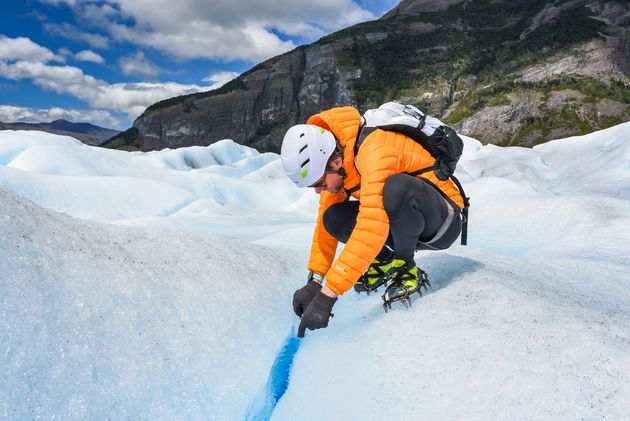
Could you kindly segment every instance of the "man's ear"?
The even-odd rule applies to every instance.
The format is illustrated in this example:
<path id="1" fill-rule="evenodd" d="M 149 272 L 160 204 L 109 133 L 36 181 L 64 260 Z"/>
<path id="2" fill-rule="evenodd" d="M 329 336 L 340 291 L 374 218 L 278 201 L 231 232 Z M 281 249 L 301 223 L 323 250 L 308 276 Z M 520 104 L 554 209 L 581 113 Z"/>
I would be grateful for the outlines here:
<path id="1" fill-rule="evenodd" d="M 338 156 L 333 162 L 335 169 L 340 168 L 342 166 L 343 162 L 343 160 L 341 156 Z"/>

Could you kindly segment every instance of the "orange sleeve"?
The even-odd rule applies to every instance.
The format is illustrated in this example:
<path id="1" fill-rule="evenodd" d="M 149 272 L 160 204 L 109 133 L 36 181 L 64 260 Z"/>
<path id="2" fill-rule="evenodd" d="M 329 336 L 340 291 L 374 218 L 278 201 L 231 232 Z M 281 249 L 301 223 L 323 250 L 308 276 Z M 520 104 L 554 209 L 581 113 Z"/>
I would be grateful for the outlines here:
<path id="1" fill-rule="evenodd" d="M 320 198 L 317 222 L 314 232 L 312 243 L 308 269 L 314 272 L 325 276 L 333 262 L 337 248 L 338 242 L 333 236 L 328 233 L 324 227 L 322 219 L 325 212 L 331 205 L 344 201 L 346 196 L 344 192 L 334 194 L 324 191 L 320 194 Z"/>
<path id="2" fill-rule="evenodd" d="M 398 172 L 400 154 L 390 142 L 379 141 L 385 138 L 368 140 L 359 150 L 358 159 L 359 169 L 361 173 L 361 191 L 359 212 L 356 225 L 348 241 L 340 255 L 326 275 L 326 285 L 338 294 L 342 294 L 351 288 L 358 279 L 365 271 L 385 244 L 389 231 L 389 219 L 384 208 L 382 195 L 385 182 L 390 176 Z M 381 136 L 388 137 L 389 133 L 378 131 L 369 136 Z"/>

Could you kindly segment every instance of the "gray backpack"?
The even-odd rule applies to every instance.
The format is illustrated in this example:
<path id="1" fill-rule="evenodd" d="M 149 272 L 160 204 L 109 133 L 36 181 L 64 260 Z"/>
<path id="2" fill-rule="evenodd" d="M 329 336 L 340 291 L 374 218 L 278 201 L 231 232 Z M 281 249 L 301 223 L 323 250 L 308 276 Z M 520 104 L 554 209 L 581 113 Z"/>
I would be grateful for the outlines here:
<path id="1" fill-rule="evenodd" d="M 417 142 L 435 158 L 434 165 L 409 173 L 413 177 L 433 170 L 438 179 L 442 181 L 451 179 L 457 187 L 464 201 L 461 241 L 462 246 L 467 243 L 467 230 L 469 199 L 466 195 L 460 182 L 454 175 L 457 163 L 463 151 L 463 142 L 456 132 L 436 118 L 425 114 L 414 106 L 393 102 L 388 102 L 375 109 L 369 109 L 362 115 L 362 124 L 355 145 L 355 160 L 359 148 L 367 136 L 377 129 L 401 133 Z M 436 186 L 424 177 L 423 179 L 434 187 L 450 202 L 449 198 Z M 359 189 L 360 184 L 347 191 L 351 193 Z"/>

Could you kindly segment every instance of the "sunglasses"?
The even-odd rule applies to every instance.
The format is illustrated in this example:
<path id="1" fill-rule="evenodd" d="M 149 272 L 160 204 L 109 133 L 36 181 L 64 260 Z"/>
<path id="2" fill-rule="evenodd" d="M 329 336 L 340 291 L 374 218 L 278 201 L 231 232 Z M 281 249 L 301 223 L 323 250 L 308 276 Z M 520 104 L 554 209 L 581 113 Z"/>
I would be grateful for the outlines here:
<path id="1" fill-rule="evenodd" d="M 338 173 L 338 171 L 334 170 L 325 170 L 324 173 L 320 179 L 313 184 L 308 187 L 315 188 L 321 188 L 324 186 L 326 175 Z"/>

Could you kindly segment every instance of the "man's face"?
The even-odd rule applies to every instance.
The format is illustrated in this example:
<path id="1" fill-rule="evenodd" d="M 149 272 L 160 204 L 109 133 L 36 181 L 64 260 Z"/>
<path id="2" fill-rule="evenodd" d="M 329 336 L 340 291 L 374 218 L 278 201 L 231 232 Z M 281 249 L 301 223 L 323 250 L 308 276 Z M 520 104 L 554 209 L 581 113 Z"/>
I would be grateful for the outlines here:
<path id="1" fill-rule="evenodd" d="M 324 174 L 323 178 L 314 185 L 315 192 L 319 194 L 323 191 L 327 191 L 334 194 L 338 193 L 343 187 L 343 179 L 336 171 L 342 167 L 342 158 L 338 157 L 328 165 L 328 169 L 336 172 Z"/>

